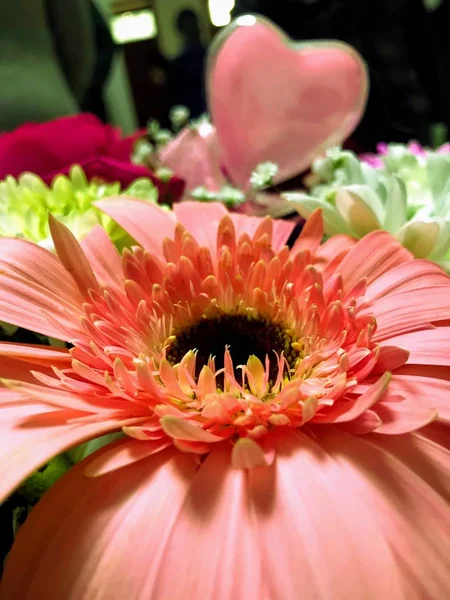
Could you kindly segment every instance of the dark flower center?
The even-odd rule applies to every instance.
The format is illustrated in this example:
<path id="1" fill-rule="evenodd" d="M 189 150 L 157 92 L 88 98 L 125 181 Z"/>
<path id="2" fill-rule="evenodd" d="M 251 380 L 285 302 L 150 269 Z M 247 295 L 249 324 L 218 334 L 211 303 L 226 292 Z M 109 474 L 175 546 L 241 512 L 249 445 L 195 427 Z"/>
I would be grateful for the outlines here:
<path id="1" fill-rule="evenodd" d="M 167 358 L 171 364 L 178 364 L 185 354 L 192 350 L 197 350 L 196 373 L 197 377 L 203 366 L 207 364 L 210 357 L 214 357 L 216 370 L 222 369 L 224 365 L 224 352 L 228 345 L 235 369 L 235 376 L 240 380 L 240 370 L 236 370 L 239 365 L 245 365 L 251 355 L 256 355 L 264 365 L 267 355 L 270 362 L 270 379 L 275 380 L 278 370 L 276 353 L 280 356 L 282 352 L 290 367 L 294 367 L 300 353 L 292 346 L 295 339 L 291 331 L 260 317 L 253 317 L 246 315 L 234 315 L 224 314 L 218 317 L 204 318 L 175 334 L 176 339 L 168 349 Z"/>

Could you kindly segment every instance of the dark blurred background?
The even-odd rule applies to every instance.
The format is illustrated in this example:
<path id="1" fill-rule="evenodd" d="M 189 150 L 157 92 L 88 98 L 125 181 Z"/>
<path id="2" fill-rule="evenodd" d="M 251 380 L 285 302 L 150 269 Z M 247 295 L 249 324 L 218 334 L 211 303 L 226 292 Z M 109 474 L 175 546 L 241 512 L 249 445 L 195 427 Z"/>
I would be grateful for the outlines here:
<path id="1" fill-rule="evenodd" d="M 103 120 L 118 125 L 128 134 L 155 118 L 166 126 L 171 106 L 181 104 L 190 108 L 192 118 L 206 111 L 203 83 L 203 73 L 206 50 L 217 31 L 235 16 L 251 12 L 263 14 L 274 21 L 294 39 L 340 39 L 355 46 L 368 63 L 371 80 L 370 96 L 365 117 L 351 139 L 363 150 L 371 150 L 379 140 L 403 142 L 413 138 L 425 144 L 432 143 L 435 131 L 444 132 L 450 123 L 450 42 L 447 30 L 450 19 L 450 0 L 129 0 L 16 0 L 2 6 L 0 45 L 0 131 L 10 130 L 27 121 L 42 121 L 83 111 L 93 112 Z"/>

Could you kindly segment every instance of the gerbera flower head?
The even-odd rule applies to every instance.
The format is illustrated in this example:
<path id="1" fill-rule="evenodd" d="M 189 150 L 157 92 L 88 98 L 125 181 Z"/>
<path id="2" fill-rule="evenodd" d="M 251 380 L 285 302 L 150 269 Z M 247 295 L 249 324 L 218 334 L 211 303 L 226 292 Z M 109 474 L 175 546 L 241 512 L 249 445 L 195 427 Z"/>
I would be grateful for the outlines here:
<path id="1" fill-rule="evenodd" d="M 0 182 L 0 235 L 25 238 L 46 246 L 52 243 L 48 226 L 48 212 L 52 213 L 72 231 L 79 240 L 97 224 L 102 224 L 116 243 L 124 236 L 124 231 L 92 205 L 94 201 L 121 194 L 156 202 L 158 195 L 156 188 L 150 179 L 139 178 L 123 191 L 119 183 L 109 183 L 98 180 L 88 180 L 82 168 L 75 164 L 67 175 L 57 175 L 49 186 L 38 175 L 31 173 L 24 173 L 17 178 L 10 176 Z"/>
<path id="2" fill-rule="evenodd" d="M 292 202 L 302 216 L 306 218 L 318 207 L 324 210 L 325 232 L 328 236 L 341 232 L 358 239 L 375 229 L 386 229 L 418 258 L 429 258 L 449 270 L 450 231 L 450 156 L 445 146 L 433 152 L 425 149 L 412 142 L 408 147 L 400 144 L 381 145 L 379 155 L 358 158 L 354 153 L 336 148 L 330 149 L 325 157 L 313 163 L 314 182 L 309 193 L 286 193 L 283 198 Z"/>
<path id="3" fill-rule="evenodd" d="M 437 420 L 450 421 L 449 382 L 442 367 L 449 364 L 450 281 L 437 265 L 417 260 L 386 232 L 375 232 L 358 242 L 339 235 L 322 245 L 321 214 L 315 212 L 290 250 L 286 244 L 295 224 L 227 213 L 222 204 L 180 203 L 171 214 L 143 201 L 117 198 L 96 203 L 140 244 L 119 254 L 100 227 L 78 243 L 66 227 L 51 217 L 50 226 L 57 255 L 23 240 L 0 239 L 0 318 L 72 343 L 71 350 L 8 344 L 0 344 L 0 373 L 4 378 L 0 444 L 3 454 L 0 482 L 4 494 L 51 455 L 87 439 L 120 429 L 126 435 L 78 464 L 47 493 L 22 528 L 10 556 L 2 584 L 5 597 L 71 597 L 131 598 L 296 597 L 305 592 L 311 597 L 415 597 L 409 592 L 423 589 L 436 600 L 448 592 L 449 553 L 441 552 L 450 534 L 446 477 L 450 450 Z M 328 557 L 319 577 L 314 575 L 319 554 Z M 173 561 L 182 547 L 189 551 L 177 560 L 177 577 L 173 576 Z"/>

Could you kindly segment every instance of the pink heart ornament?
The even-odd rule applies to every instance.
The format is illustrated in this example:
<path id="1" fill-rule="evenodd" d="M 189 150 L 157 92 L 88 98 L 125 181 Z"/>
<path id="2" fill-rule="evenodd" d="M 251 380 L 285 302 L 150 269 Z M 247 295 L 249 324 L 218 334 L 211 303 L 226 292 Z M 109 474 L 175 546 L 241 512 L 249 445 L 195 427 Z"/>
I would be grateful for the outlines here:
<path id="1" fill-rule="evenodd" d="M 361 56 L 349 45 L 336 41 L 293 42 L 278 28 L 264 17 L 248 15 L 239 18 L 222 31 L 215 39 L 210 50 L 207 67 L 207 85 L 209 110 L 216 129 L 222 164 L 235 184 L 245 188 L 252 172 L 259 163 L 269 161 L 277 163 L 279 170 L 274 182 L 284 181 L 308 168 L 313 160 L 329 147 L 342 143 L 356 127 L 363 115 L 368 93 L 368 78 L 366 66 Z"/>

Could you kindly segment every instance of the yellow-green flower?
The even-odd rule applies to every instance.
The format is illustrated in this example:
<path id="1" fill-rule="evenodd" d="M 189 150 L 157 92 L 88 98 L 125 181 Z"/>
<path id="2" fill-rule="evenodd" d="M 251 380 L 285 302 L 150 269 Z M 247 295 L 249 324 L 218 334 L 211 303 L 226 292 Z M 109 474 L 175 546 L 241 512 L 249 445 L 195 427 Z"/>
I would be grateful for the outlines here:
<path id="1" fill-rule="evenodd" d="M 107 231 L 113 241 L 120 247 L 125 243 L 126 233 L 113 221 L 93 206 L 95 201 L 111 196 L 124 195 L 156 202 L 158 195 L 157 189 L 149 178 L 138 179 L 130 186 L 122 191 L 120 183 L 106 183 L 99 180 L 88 181 L 82 168 L 75 164 L 70 171 L 69 176 L 57 175 L 50 186 L 46 185 L 39 176 L 32 173 L 24 173 L 17 179 L 10 176 L 0 183 L 0 236 L 21 237 L 38 243 L 47 247 L 53 247 L 48 227 L 48 213 L 50 212 L 66 225 L 78 239 L 82 238 L 97 224 L 101 224 Z"/>

